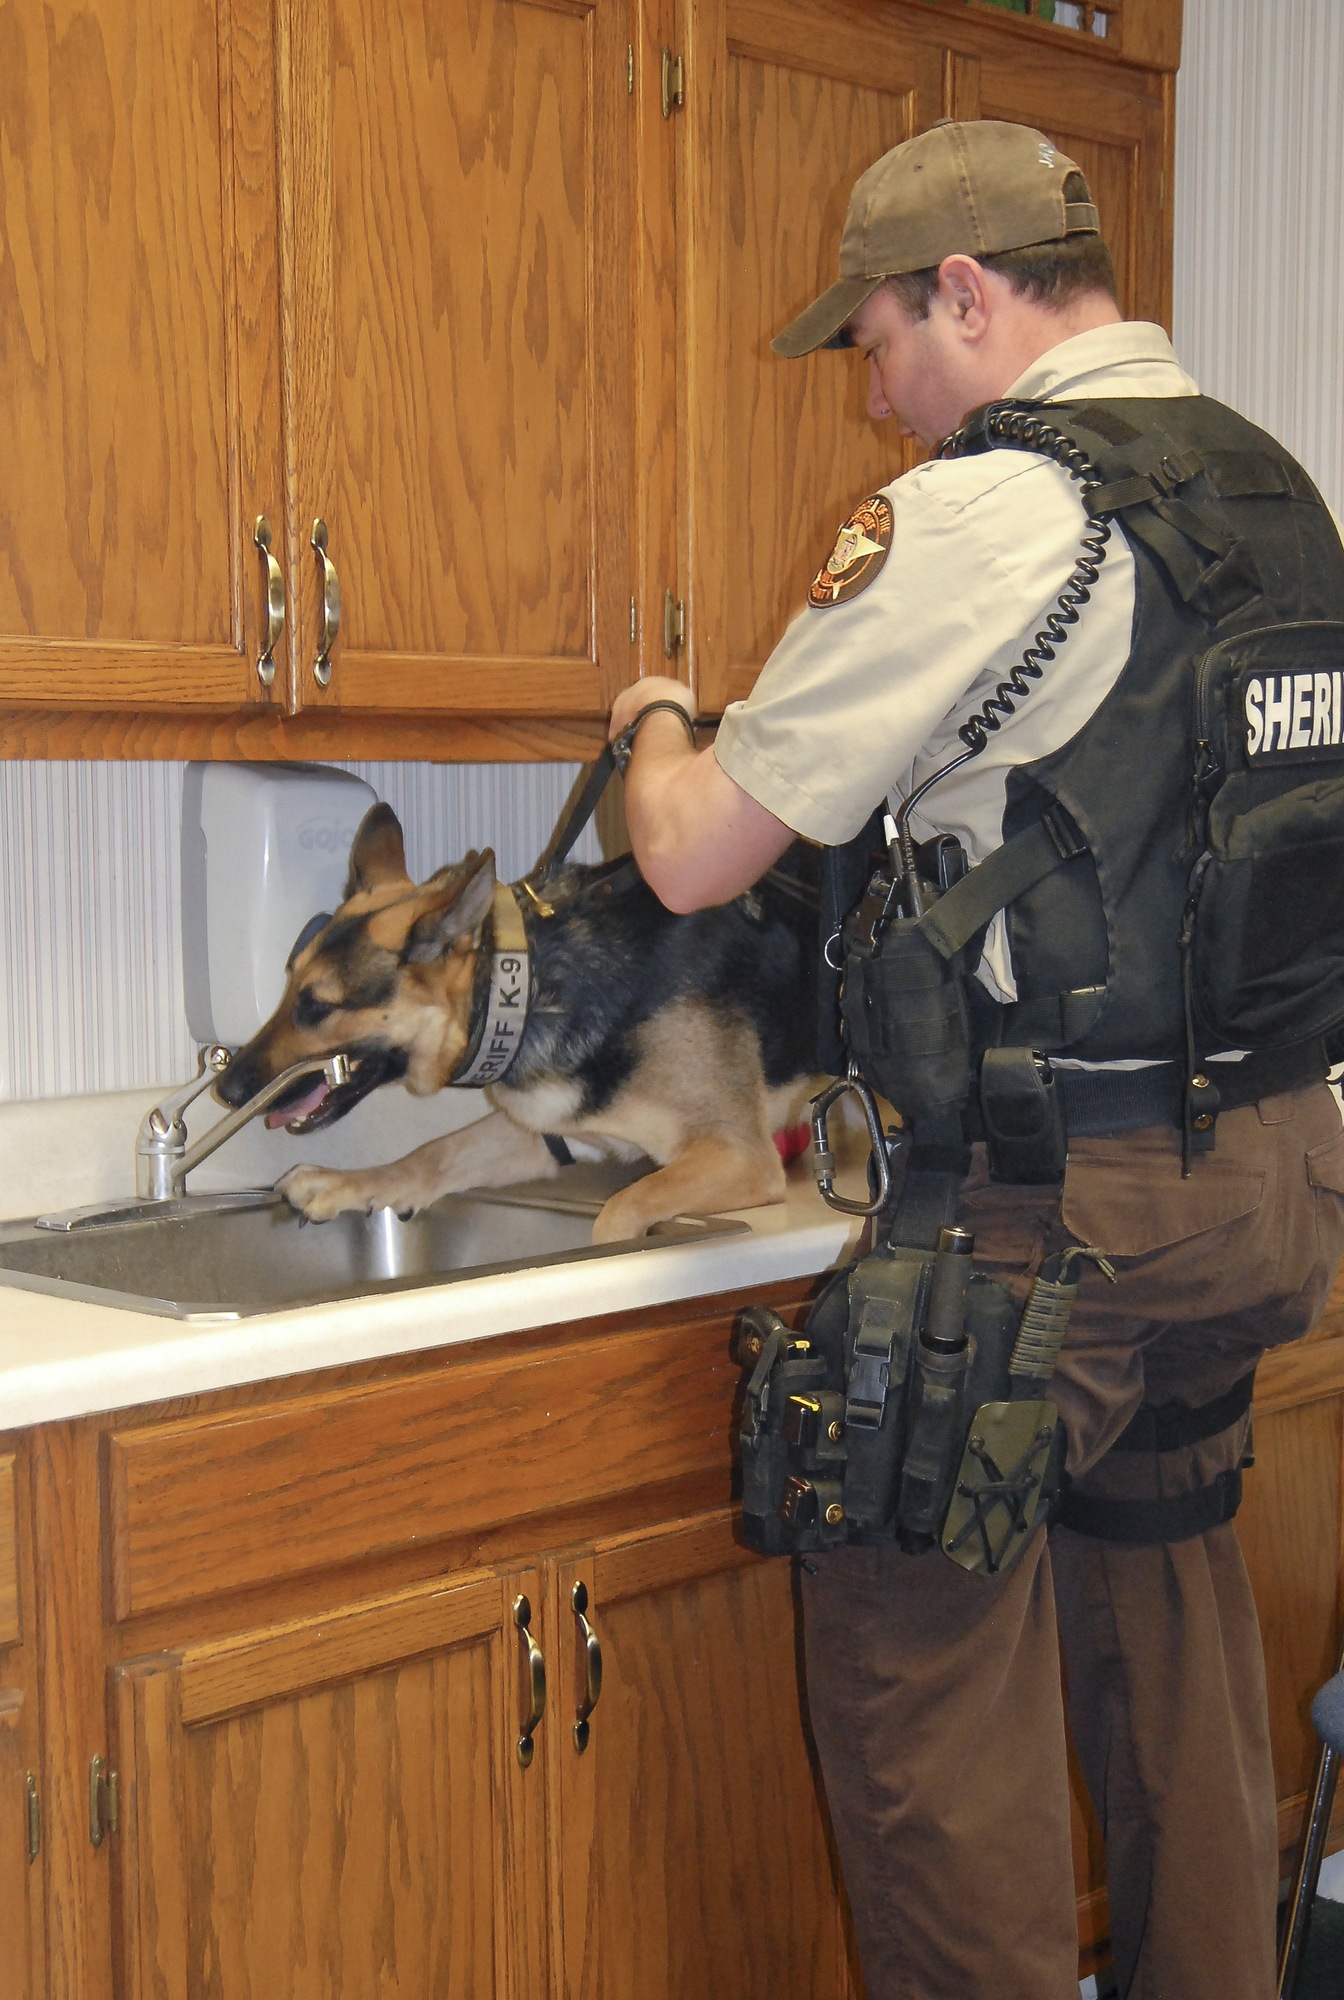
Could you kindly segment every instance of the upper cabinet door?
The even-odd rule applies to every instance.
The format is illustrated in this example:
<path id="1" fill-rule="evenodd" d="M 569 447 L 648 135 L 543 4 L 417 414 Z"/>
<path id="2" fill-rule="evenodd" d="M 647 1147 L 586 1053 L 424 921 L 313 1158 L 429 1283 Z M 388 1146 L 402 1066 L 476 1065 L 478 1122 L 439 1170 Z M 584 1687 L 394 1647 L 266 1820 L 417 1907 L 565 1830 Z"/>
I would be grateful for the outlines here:
<path id="1" fill-rule="evenodd" d="M 295 0 L 290 51 L 294 326 L 292 399 L 298 491 L 293 533 L 302 704 L 368 710 L 599 716 L 631 670 L 631 120 L 626 0 L 406 0 L 392 8 L 356 0 Z M 318 666 L 330 627 L 325 569 L 308 543 L 320 517 L 340 590 L 340 626 L 328 685 Z"/>
<path id="2" fill-rule="evenodd" d="M 688 644 L 699 709 L 712 716 L 749 688 L 855 503 L 905 469 L 907 461 L 894 425 L 875 425 L 865 414 L 866 376 L 854 357 L 825 351 L 802 361 L 783 361 L 770 351 L 770 338 L 836 278 L 839 243 L 851 186 L 864 167 L 940 115 L 942 58 L 936 47 L 915 44 L 894 6 L 800 0 L 691 0 L 687 85 L 685 337 L 687 390 Z"/>
<path id="3" fill-rule="evenodd" d="M 57 707 L 230 707 L 273 698 L 255 672 L 265 611 L 253 526 L 268 514 L 278 535 L 283 517 L 273 0 L 55 0 L 0 8 L 0 704 Z"/>

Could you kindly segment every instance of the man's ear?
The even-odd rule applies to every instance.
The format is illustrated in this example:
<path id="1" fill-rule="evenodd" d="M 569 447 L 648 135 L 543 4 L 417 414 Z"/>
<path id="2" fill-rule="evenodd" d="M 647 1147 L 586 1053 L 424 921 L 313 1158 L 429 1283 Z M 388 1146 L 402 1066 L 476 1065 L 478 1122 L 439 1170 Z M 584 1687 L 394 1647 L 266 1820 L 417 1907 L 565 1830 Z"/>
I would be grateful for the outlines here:
<path id="1" fill-rule="evenodd" d="M 348 878 L 344 893 L 345 900 L 362 891 L 366 892 L 389 882 L 408 880 L 405 862 L 403 831 L 390 805 L 380 802 L 370 809 L 361 822 L 352 845 Z"/>
<path id="2" fill-rule="evenodd" d="M 441 871 L 423 887 L 433 894 L 433 900 L 417 919 L 409 934 L 402 958 L 409 963 L 430 963 L 444 956 L 457 939 L 479 933 L 492 907 L 496 884 L 495 856 L 489 848 L 480 855 L 469 854 L 459 867 Z"/>

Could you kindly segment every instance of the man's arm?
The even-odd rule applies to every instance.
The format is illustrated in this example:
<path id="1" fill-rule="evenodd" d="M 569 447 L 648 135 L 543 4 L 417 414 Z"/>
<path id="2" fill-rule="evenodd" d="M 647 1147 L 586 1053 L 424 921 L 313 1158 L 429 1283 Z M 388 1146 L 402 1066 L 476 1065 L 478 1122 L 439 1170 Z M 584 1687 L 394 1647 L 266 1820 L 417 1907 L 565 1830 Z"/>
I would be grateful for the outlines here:
<path id="1" fill-rule="evenodd" d="M 625 779 L 625 814 L 635 857 L 645 879 L 668 909 L 680 914 L 728 901 L 755 883 L 795 839 L 794 831 L 750 796 L 719 765 L 711 748 L 696 753 L 676 716 L 657 711 L 640 726 Z M 619 735 L 652 700 L 674 700 L 691 714 L 690 692 L 683 684 L 666 678 L 650 678 L 622 691 L 612 711 L 610 735 Z"/>

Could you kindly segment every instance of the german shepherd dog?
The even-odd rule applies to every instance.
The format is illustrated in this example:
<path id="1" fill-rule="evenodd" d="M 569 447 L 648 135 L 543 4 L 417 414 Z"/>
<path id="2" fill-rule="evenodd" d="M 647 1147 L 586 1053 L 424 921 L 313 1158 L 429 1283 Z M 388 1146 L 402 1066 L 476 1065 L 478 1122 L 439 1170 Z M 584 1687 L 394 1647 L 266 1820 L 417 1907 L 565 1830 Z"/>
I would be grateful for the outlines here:
<path id="1" fill-rule="evenodd" d="M 761 1205 L 781 1200 L 786 1182 L 773 1132 L 796 1124 L 817 1084 L 815 995 L 808 992 L 816 913 L 786 880 L 693 915 L 669 914 L 628 861 L 594 867 L 569 864 L 544 881 L 544 895 L 520 894 L 531 962 L 532 1002 L 515 1058 L 503 1079 L 488 1086 L 489 1114 L 393 1163 L 355 1172 L 301 1165 L 281 1177 L 277 1190 L 302 1215 L 318 1222 L 350 1209 L 413 1212 L 447 1193 L 544 1177 L 561 1171 L 544 1134 L 596 1146 L 598 1156 L 651 1159 L 655 1168 L 606 1202 L 594 1223 L 595 1242 L 626 1240 L 679 1213 Z M 301 1134 L 329 1124 L 381 1083 L 399 1079 L 416 1096 L 434 1093 L 451 1081 L 480 1032 L 489 981 L 488 935 L 496 888 L 493 853 L 473 853 L 418 885 L 407 874 L 401 826 L 382 803 L 367 814 L 353 842 L 345 898 L 335 916 L 291 957 L 285 993 L 273 1017 L 234 1059 L 216 1089 L 223 1102 L 237 1107 L 293 1062 L 343 1051 L 355 1065 L 350 1082 L 330 1088 L 302 1081 L 272 1109 L 270 1121 Z"/>

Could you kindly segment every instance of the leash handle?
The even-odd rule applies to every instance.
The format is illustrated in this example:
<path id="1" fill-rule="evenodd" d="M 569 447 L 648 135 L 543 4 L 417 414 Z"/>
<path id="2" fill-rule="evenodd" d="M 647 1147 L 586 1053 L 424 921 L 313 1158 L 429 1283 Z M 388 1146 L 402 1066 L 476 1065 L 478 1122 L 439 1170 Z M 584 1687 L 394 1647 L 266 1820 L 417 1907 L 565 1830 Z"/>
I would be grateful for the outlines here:
<path id="1" fill-rule="evenodd" d="M 617 767 L 610 743 L 600 752 L 571 811 L 552 841 L 551 845 L 534 870 L 524 879 L 525 885 L 544 885 L 559 866 L 565 861 L 594 812 Z"/>
<path id="2" fill-rule="evenodd" d="M 624 775 L 632 755 L 634 739 L 639 728 L 650 715 L 661 710 L 678 715 L 685 728 L 691 749 L 695 750 L 694 722 L 682 704 L 670 699 L 664 698 L 652 701 L 642 708 L 629 726 L 612 740 L 609 747 L 617 769 Z"/>

